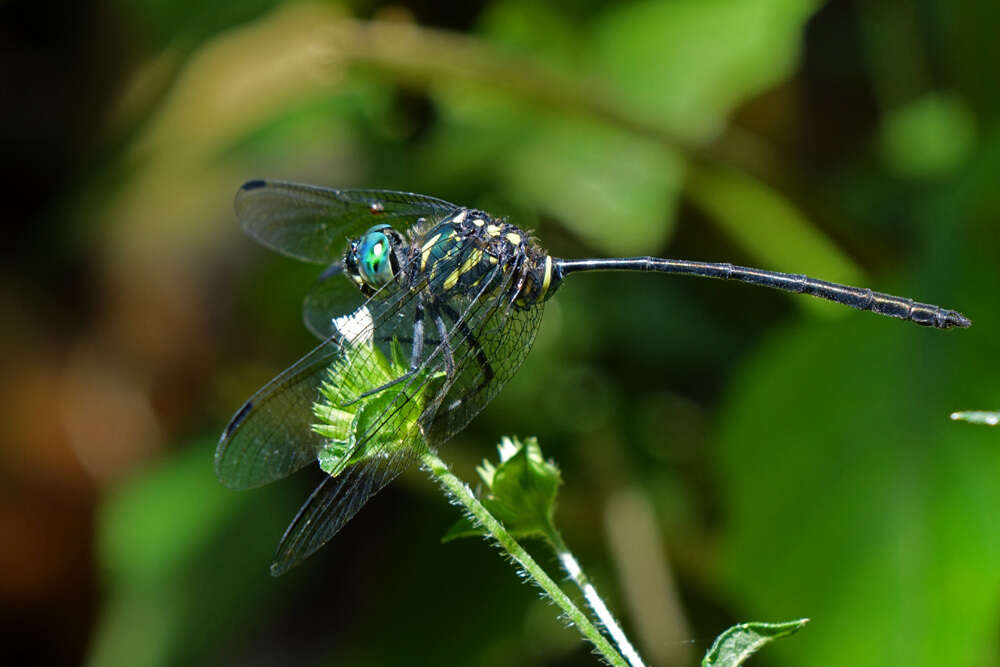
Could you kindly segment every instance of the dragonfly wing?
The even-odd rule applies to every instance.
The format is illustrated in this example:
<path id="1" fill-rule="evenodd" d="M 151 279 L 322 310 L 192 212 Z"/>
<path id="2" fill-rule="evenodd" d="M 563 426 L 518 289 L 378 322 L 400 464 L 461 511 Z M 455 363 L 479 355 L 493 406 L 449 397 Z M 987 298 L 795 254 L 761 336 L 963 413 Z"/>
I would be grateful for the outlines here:
<path id="1" fill-rule="evenodd" d="M 364 304 L 365 298 L 353 283 L 344 275 L 342 264 L 338 262 L 332 265 L 318 277 L 306 295 L 303 305 L 303 319 L 306 326 L 314 335 L 324 340 L 337 333 L 333 322 L 336 316 L 356 312 L 359 307 Z"/>
<path id="2" fill-rule="evenodd" d="M 349 401 L 366 391 L 377 387 L 383 380 L 368 377 L 365 370 L 379 367 L 372 360 L 370 342 L 381 323 L 398 319 L 397 311 L 405 311 L 413 295 L 404 290 L 379 301 L 371 301 L 353 314 L 337 319 L 344 330 L 335 333 L 253 395 L 234 416 L 225 430 L 217 447 L 215 459 L 216 475 L 223 484 L 234 489 L 254 488 L 280 479 L 313 462 L 327 441 L 312 428 L 318 421 L 314 414 L 314 406 L 321 398 L 320 386 L 331 381 L 330 371 L 337 364 L 342 362 L 349 347 L 355 351 L 348 366 L 339 369 L 338 377 L 351 385 L 341 387 L 342 399 Z M 358 433 L 358 441 L 370 433 Z"/>
<path id="3" fill-rule="evenodd" d="M 270 568 L 272 576 L 279 576 L 296 566 L 329 541 L 363 506 L 367 501 L 413 463 L 416 457 L 412 449 L 406 449 L 389 458 L 370 459 L 349 469 L 337 477 L 326 477 L 313 492 L 301 508 L 285 532 L 278 546 Z"/>
<path id="4" fill-rule="evenodd" d="M 405 288 L 369 300 L 352 314 L 338 318 L 330 324 L 334 334 L 254 394 L 233 417 L 220 439 L 215 458 L 216 475 L 225 486 L 237 489 L 254 488 L 280 479 L 314 461 L 327 440 L 313 429 L 318 421 L 313 408 L 322 398 L 320 389 L 326 383 L 332 382 L 331 371 L 336 366 L 339 400 L 349 404 L 366 392 L 377 388 L 385 382 L 384 372 L 374 356 L 374 345 L 383 341 L 377 332 L 395 331 L 400 323 L 409 320 L 411 330 L 404 334 L 412 337 L 413 293 Z M 423 389 L 415 380 L 427 377 L 414 375 L 410 382 L 400 384 L 390 401 L 382 400 L 376 405 L 386 413 L 382 417 L 373 412 L 356 435 L 355 447 L 363 446 L 380 430 L 384 431 L 378 445 L 402 438 L 401 428 L 406 422 L 398 409 Z M 388 358 L 392 350 L 386 346 L 380 346 L 381 356 Z M 349 359 L 345 356 L 349 349 L 352 353 Z"/>
<path id="5" fill-rule="evenodd" d="M 342 346 L 332 339 L 321 344 L 258 391 L 244 404 L 232 419 L 221 437 L 215 456 L 216 475 L 225 486 L 236 489 L 254 488 L 280 479 L 298 470 L 314 460 L 323 443 L 323 438 L 312 430 L 313 418 L 312 406 L 329 367 L 342 353 Z"/>
<path id="6" fill-rule="evenodd" d="M 235 202 L 236 214 L 245 232 L 266 247 L 289 256 L 309 262 L 326 263 L 340 259 L 347 239 L 357 236 L 376 223 L 400 221 L 407 228 L 423 218 L 431 222 L 441 220 L 459 209 L 449 202 L 419 194 L 381 190 L 335 189 L 278 181 L 253 180 L 246 183 L 238 191 Z"/>
<path id="7" fill-rule="evenodd" d="M 516 271 L 504 272 L 499 268 L 478 285 L 462 290 L 454 290 L 434 306 L 441 315 L 447 328 L 447 346 L 454 361 L 454 372 L 436 400 L 437 410 L 426 417 L 425 432 L 432 443 L 444 442 L 464 428 L 499 392 L 521 366 L 530 350 L 541 320 L 543 303 L 515 306 L 512 301 L 518 289 Z"/>
<path id="8" fill-rule="evenodd" d="M 241 489 L 277 479 L 313 460 L 326 443 L 313 430 L 313 406 L 325 397 L 319 386 L 335 377 L 338 390 L 334 407 L 353 413 L 351 450 L 337 460 L 350 462 L 338 475 L 324 480 L 301 509 L 283 537 L 271 568 L 274 575 L 284 573 L 331 539 L 368 500 L 414 461 L 423 447 L 436 447 L 463 428 L 496 394 L 524 361 L 540 320 L 542 304 L 514 306 L 513 300 L 519 291 L 518 266 L 498 265 L 467 285 L 460 278 L 471 250 L 460 243 L 439 258 L 441 266 L 421 267 L 420 279 L 406 286 L 386 286 L 351 316 L 330 320 L 315 318 L 314 332 L 334 332 L 332 337 L 254 396 L 226 430 L 217 453 L 217 472 L 224 483 Z M 305 314 L 325 314 L 324 303 L 332 303 L 337 292 L 325 286 L 314 293 Z M 334 267 L 327 279 L 341 278 Z M 434 276 L 456 277 L 434 282 Z"/>

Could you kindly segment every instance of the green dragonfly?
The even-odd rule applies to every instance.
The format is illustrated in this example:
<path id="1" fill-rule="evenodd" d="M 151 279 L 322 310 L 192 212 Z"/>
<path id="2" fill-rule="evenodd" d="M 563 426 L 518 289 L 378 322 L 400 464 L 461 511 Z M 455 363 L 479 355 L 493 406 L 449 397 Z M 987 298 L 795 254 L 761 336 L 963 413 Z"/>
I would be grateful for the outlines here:
<path id="1" fill-rule="evenodd" d="M 234 415 L 220 439 L 215 458 L 216 476 L 229 488 L 248 489 L 276 481 L 318 460 L 328 474 L 303 505 L 281 539 L 270 571 L 278 576 L 299 563 L 332 538 L 372 496 L 418 459 L 422 447 L 437 447 L 466 426 L 516 373 L 531 347 L 546 302 L 571 273 L 600 270 L 645 271 L 725 279 L 815 296 L 845 305 L 938 328 L 969 327 L 970 321 L 958 312 L 894 296 L 797 275 L 731 265 L 648 257 L 567 260 L 552 257 L 530 235 L 503 219 L 428 196 L 384 190 L 331 189 L 287 182 L 255 180 L 245 183 L 236 196 L 236 214 L 246 232 L 266 247 L 300 260 L 328 265 L 304 300 L 304 321 L 323 342 L 253 395 Z"/>

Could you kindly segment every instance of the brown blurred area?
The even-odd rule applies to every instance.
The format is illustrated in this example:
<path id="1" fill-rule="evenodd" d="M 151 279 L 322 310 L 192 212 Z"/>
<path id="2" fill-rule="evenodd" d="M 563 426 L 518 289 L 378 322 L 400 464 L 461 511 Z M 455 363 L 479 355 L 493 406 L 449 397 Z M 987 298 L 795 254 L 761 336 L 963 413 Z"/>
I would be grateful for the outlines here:
<path id="1" fill-rule="evenodd" d="M 107 160 L 116 140 L 108 135 L 109 108 L 148 47 L 111 2 L 48 3 L 12 2 L 0 5 L 0 87 L 7 101 L 0 106 L 0 168 L 4 192 L 0 205 L 6 238 L 0 246 L 0 346 L 0 536 L 0 594 L 5 664 L 74 664 L 85 653 L 101 600 L 96 579 L 94 512 L 102 487 L 163 454 L 167 435 L 190 430 L 193 407 L 203 401 L 212 362 L 212 310 L 203 297 L 213 281 L 189 259 L 149 253 L 129 264 L 107 261 L 97 247 L 106 228 L 99 224 L 87 232 L 72 223 L 71 197 L 92 178 L 91 168 Z"/>
<path id="2" fill-rule="evenodd" d="M 216 421 L 218 386 L 210 382 L 217 359 L 216 343 L 228 329 L 229 283 L 233 262 L 220 254 L 221 241 L 237 236 L 229 202 L 244 173 L 204 168 L 210 149 L 232 119 L 224 95 L 217 110 L 199 110 L 181 100 L 166 99 L 167 113 L 155 111 L 187 51 L 182 39 L 159 51 L 155 26 L 140 24 L 117 3 L 93 1 L 52 5 L 17 1 L 0 4 L 0 88 L 8 99 L 0 107 L 0 172 L 4 185 L 0 211 L 6 230 L 0 273 L 0 443 L 0 600 L 4 664 L 75 664 L 86 654 L 103 600 L 95 554 L 95 507 L 106 487 L 163 458 L 172 444 Z M 317 5 L 290 11 L 282 29 L 290 40 L 306 25 L 341 14 L 337 8 Z M 259 102 L 252 88 L 236 94 L 240 103 Z M 460 12 L 440 12 L 452 24 L 464 20 Z M 204 66 L 227 68 L 235 64 L 209 58 Z M 152 116 L 151 129 L 136 138 L 137 129 Z M 177 115 L 206 112 L 179 125 Z M 222 392 L 234 401 L 242 384 Z M 118 151 L 131 143 L 130 156 L 120 161 Z M 236 50 L 255 48 L 253 34 Z"/>

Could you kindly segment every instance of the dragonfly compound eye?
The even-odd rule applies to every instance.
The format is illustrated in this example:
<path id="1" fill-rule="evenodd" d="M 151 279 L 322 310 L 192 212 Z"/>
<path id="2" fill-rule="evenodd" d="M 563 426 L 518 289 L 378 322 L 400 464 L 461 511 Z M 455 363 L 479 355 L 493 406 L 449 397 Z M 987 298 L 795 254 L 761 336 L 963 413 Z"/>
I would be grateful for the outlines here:
<path id="1" fill-rule="evenodd" d="M 386 226 L 379 226 L 371 229 L 363 236 L 358 246 L 359 270 L 364 283 L 371 288 L 379 288 L 389 283 L 394 278 L 394 273 L 391 259 L 392 249 L 389 237 L 385 232 Z"/>

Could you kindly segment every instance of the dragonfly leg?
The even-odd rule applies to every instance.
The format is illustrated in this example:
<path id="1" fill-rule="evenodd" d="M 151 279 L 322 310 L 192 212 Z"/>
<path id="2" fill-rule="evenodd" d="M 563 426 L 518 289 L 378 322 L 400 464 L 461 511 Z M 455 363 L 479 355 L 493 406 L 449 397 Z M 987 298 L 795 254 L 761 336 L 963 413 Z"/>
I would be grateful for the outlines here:
<path id="1" fill-rule="evenodd" d="M 337 407 L 345 408 L 353 405 L 359 401 L 383 391 L 411 378 L 415 373 L 417 369 L 411 369 L 398 377 L 373 389 L 366 391 L 355 398 Z"/>
<path id="2" fill-rule="evenodd" d="M 434 321 L 442 340 L 441 347 L 444 360 L 446 376 L 450 379 L 454 377 L 455 373 L 454 360 L 451 347 L 449 343 L 447 328 L 439 311 L 435 310 L 433 317 Z"/>
<path id="3" fill-rule="evenodd" d="M 356 398 L 341 407 L 347 407 L 363 399 L 373 395 L 411 378 L 419 369 L 423 357 L 424 341 L 424 315 L 423 294 L 418 294 L 413 327 L 413 338 L 410 367 L 406 373 L 380 386 L 363 393 Z"/>
<path id="4" fill-rule="evenodd" d="M 424 340 L 424 315 L 423 294 L 421 291 L 417 296 L 417 303 L 415 309 L 412 350 L 411 356 L 410 369 L 411 373 L 419 367 L 422 359 Z"/>
<path id="5" fill-rule="evenodd" d="M 456 327 L 471 349 L 483 372 L 483 379 L 475 388 L 471 394 L 476 394 L 491 382 L 495 376 L 494 371 L 484 350 L 473 333 L 468 326 L 466 322 L 462 320 L 457 312 L 452 307 L 442 304 L 441 311 L 456 323 Z M 449 408 L 455 408 L 460 401 L 456 401 L 457 402 Z"/>

